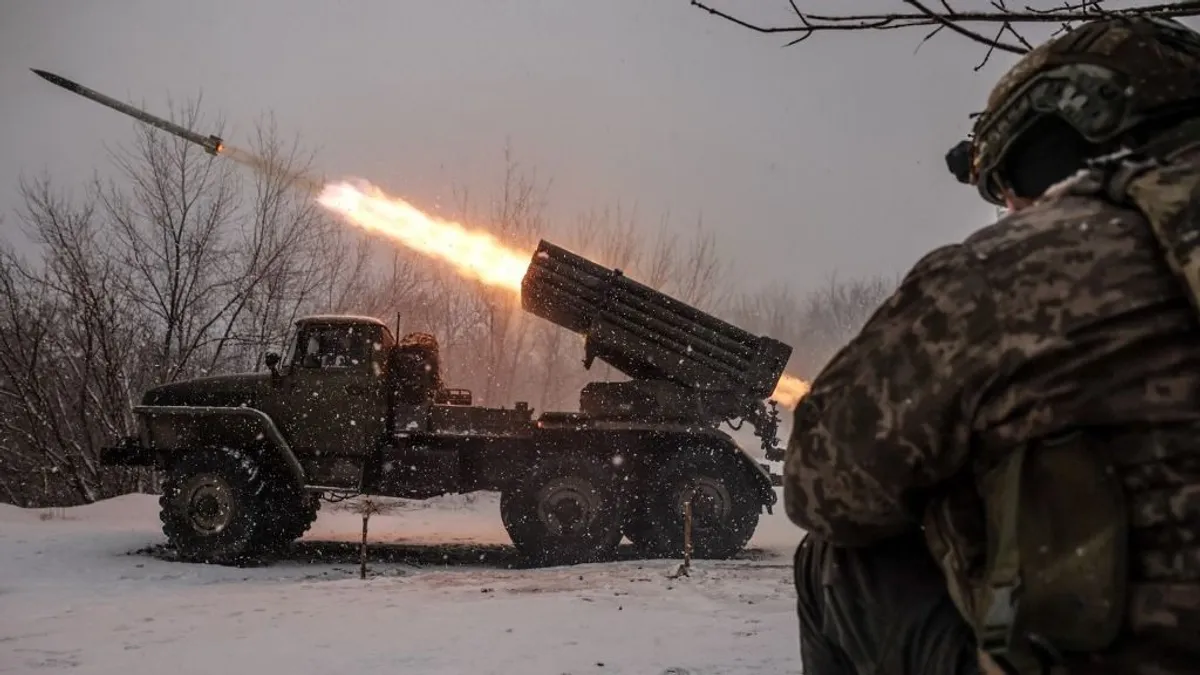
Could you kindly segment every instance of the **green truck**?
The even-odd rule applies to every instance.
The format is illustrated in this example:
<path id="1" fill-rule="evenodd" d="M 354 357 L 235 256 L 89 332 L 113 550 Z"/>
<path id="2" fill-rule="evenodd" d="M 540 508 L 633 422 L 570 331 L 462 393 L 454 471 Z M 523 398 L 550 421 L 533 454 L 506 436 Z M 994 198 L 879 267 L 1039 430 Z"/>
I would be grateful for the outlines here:
<path id="1" fill-rule="evenodd" d="M 624 535 L 647 557 L 679 556 L 684 548 L 683 503 L 691 501 L 693 555 L 702 558 L 730 557 L 741 551 L 776 498 L 771 473 L 719 426 L 750 421 L 769 458 L 778 458 L 778 410 L 770 398 L 791 353 L 789 345 L 747 332 L 544 240 L 533 256 L 521 288 L 522 309 L 585 337 L 585 368 L 599 358 L 630 378 L 619 382 L 593 382 L 582 388 L 579 411 L 535 413 L 522 401 L 510 407 L 475 406 L 470 391 L 444 386 L 438 344 L 429 334 L 395 335 L 381 319 L 353 316 L 313 316 L 298 320 L 287 354 L 266 354 L 267 371 L 200 378 L 154 387 L 134 407 L 138 433 L 104 449 L 101 460 L 108 465 L 154 467 L 164 477 L 160 506 L 163 532 L 181 560 L 231 564 L 284 552 L 314 522 L 322 498 L 370 495 L 420 500 L 450 493 L 499 491 L 502 521 L 516 548 L 535 565 L 573 564 L 611 559 Z"/>

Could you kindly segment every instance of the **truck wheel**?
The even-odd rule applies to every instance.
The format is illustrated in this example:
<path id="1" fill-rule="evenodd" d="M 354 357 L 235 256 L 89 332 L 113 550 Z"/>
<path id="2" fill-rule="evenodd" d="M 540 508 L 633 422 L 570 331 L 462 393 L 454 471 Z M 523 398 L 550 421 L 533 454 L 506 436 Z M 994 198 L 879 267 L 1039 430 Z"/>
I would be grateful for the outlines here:
<path id="1" fill-rule="evenodd" d="M 518 551 L 538 565 L 564 565 L 611 560 L 620 541 L 624 501 L 607 464 L 598 458 L 574 455 L 561 455 L 540 459 L 522 481 L 501 494 L 501 514 L 505 527 Z"/>
<path id="2" fill-rule="evenodd" d="M 643 555 L 650 557 L 682 557 L 684 550 L 684 507 L 688 493 L 694 489 L 692 501 L 692 553 L 695 558 L 719 559 L 733 557 L 746 546 L 758 526 L 760 507 L 755 488 L 748 477 L 739 457 L 724 449 L 703 448 L 694 452 L 672 456 L 657 470 L 652 472 L 638 508 L 625 523 L 624 533 Z"/>
<path id="3" fill-rule="evenodd" d="M 286 552 L 293 542 L 304 535 L 315 521 L 320 507 L 319 495 L 314 493 L 306 493 L 296 489 L 289 485 L 285 487 L 274 483 L 270 491 L 273 495 L 268 498 L 266 506 L 268 511 L 267 520 L 269 524 L 264 529 L 264 536 L 261 545 L 263 551 L 272 554 L 278 554 Z"/>
<path id="4" fill-rule="evenodd" d="M 297 500 L 297 509 L 292 515 L 287 530 L 289 543 L 303 536 L 311 527 L 317 518 L 320 508 L 320 496 L 315 493 L 306 493 Z"/>
<path id="5" fill-rule="evenodd" d="M 269 529 L 268 501 L 264 473 L 247 453 L 231 448 L 192 450 L 180 457 L 169 470 L 160 499 L 160 515 L 164 533 L 183 561 L 230 564 L 248 561 L 260 549 Z"/>

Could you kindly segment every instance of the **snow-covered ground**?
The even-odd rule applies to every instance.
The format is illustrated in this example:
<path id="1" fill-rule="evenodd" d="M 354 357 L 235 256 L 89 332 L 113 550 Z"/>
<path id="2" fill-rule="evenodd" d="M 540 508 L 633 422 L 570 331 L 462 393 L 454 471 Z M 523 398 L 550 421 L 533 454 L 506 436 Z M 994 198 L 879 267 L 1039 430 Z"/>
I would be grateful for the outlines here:
<path id="1" fill-rule="evenodd" d="M 499 518 L 497 499 L 484 495 L 417 502 L 371 520 L 370 578 L 360 581 L 355 543 L 360 536 L 361 518 L 329 505 L 289 560 L 251 569 L 167 562 L 154 550 L 161 542 L 155 496 L 130 495 L 85 507 L 49 511 L 0 506 L 0 673 L 47 673 L 66 670 L 75 675 L 157 673 L 168 675 L 351 673 L 355 675 L 429 673 L 461 674 L 510 673 L 522 675 L 800 673 L 790 556 L 801 535 L 779 510 L 764 518 L 748 550 L 736 561 L 696 561 L 689 577 L 670 579 L 679 561 L 655 560 L 541 569 L 518 569 Z"/>

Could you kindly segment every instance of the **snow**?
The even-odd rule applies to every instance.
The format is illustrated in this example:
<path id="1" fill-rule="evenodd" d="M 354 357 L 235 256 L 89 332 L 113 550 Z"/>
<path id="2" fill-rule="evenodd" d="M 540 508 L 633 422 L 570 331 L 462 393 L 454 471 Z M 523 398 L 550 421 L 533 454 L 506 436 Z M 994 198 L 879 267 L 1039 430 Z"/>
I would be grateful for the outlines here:
<path id="1" fill-rule="evenodd" d="M 498 516 L 498 500 L 490 493 L 404 503 L 388 514 L 372 516 L 370 575 L 359 580 L 356 545 L 362 530 L 360 516 L 326 503 L 312 530 L 286 560 L 250 569 L 172 562 L 153 549 L 162 544 L 155 496 L 137 494 L 76 508 L 42 511 L 0 505 L 0 674 L 70 671 L 73 675 L 259 673 L 446 673 L 705 675 L 724 673 L 799 673 L 798 642 L 790 566 L 792 552 L 802 534 L 781 512 L 764 516 L 747 552 L 734 561 L 694 561 L 690 577 L 668 578 L 680 561 L 623 559 L 614 563 L 521 570 Z"/>

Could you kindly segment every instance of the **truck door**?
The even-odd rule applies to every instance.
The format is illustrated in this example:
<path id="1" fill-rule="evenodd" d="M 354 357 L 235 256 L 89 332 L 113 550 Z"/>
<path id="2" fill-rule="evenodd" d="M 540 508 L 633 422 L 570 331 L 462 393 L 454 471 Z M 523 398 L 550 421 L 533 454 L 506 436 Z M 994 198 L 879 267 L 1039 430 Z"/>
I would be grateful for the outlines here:
<path id="1" fill-rule="evenodd" d="M 288 372 L 282 379 L 277 418 L 283 420 L 281 431 L 289 440 L 309 476 L 308 483 L 337 487 L 357 487 L 364 464 L 383 433 L 387 405 L 380 363 L 384 351 L 375 347 L 381 343 L 380 327 L 365 324 L 307 324 L 299 333 Z"/>

